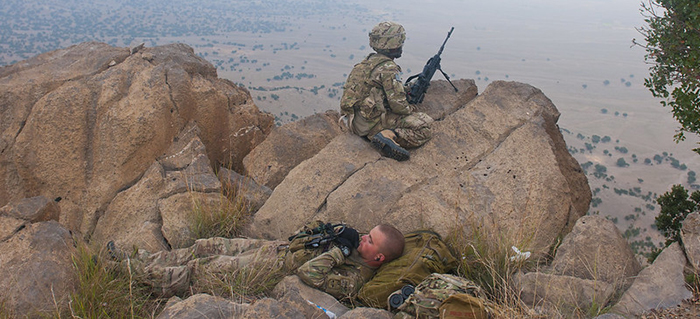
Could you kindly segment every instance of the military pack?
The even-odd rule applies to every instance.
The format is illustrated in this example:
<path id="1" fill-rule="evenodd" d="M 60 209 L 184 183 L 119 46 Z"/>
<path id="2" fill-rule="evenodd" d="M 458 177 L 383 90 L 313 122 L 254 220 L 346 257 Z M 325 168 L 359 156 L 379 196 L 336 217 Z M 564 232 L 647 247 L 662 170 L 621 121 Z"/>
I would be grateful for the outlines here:
<path id="1" fill-rule="evenodd" d="M 431 274 L 415 287 L 414 291 L 397 309 L 394 319 L 406 319 L 410 318 L 427 319 L 467 318 L 484 319 L 495 317 L 495 309 L 485 296 L 481 288 L 466 278 L 447 274 Z"/>
<path id="2" fill-rule="evenodd" d="M 404 235 L 406 241 L 403 255 L 396 259 L 380 267 L 372 280 L 364 284 L 357 297 L 366 305 L 377 308 L 386 308 L 389 295 L 407 285 L 416 286 L 433 273 L 448 273 L 456 267 L 457 261 L 447 246 L 442 240 L 440 235 L 430 230 L 418 230 Z"/>
<path id="3" fill-rule="evenodd" d="M 383 103 L 382 97 L 375 97 L 370 100 L 374 101 L 370 103 L 366 107 L 362 107 L 363 104 L 367 104 L 365 100 L 371 95 L 370 91 L 372 87 L 382 86 L 371 83 L 371 74 L 377 67 L 383 63 L 392 60 L 384 55 L 372 54 L 361 62 L 355 65 L 347 79 L 344 88 L 343 94 L 341 100 L 341 113 L 345 115 L 353 115 L 356 109 L 364 112 L 363 117 L 368 118 L 379 116 L 379 114 L 369 114 L 372 112 L 377 112 L 373 104 L 378 103 Z"/>

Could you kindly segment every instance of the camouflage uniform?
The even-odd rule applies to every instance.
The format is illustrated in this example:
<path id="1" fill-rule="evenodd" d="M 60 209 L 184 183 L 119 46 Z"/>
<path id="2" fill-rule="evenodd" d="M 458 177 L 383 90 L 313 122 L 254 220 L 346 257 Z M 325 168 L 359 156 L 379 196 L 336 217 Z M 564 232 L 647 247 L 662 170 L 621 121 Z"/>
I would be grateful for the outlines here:
<path id="1" fill-rule="evenodd" d="M 322 290 L 340 300 L 354 297 L 365 282 L 369 281 L 374 274 L 376 269 L 364 263 L 357 250 L 353 250 L 351 254 L 346 258 L 338 247 L 333 247 L 328 251 L 323 253 L 317 257 L 310 260 L 299 267 L 296 274 L 308 285 Z"/>
<path id="2" fill-rule="evenodd" d="M 186 248 L 158 252 L 152 254 L 140 249 L 134 258 L 122 261 L 125 265 L 128 264 L 140 280 L 151 286 L 156 294 L 164 296 L 181 295 L 189 289 L 191 281 L 199 275 L 222 273 L 230 273 L 248 267 L 267 267 L 272 271 L 281 269 L 286 273 L 292 273 L 296 270 L 300 278 L 309 285 L 322 290 L 338 298 L 355 295 L 362 285 L 371 278 L 375 269 L 370 267 L 363 262 L 355 249 L 347 260 L 337 246 L 324 253 L 322 249 L 289 251 L 287 241 L 272 241 L 259 239 L 237 238 L 231 239 L 217 237 L 196 240 L 194 245 Z"/>
<path id="3" fill-rule="evenodd" d="M 401 69 L 392 59 L 380 53 L 372 53 L 363 61 L 357 64 L 353 69 L 345 84 L 343 97 L 341 101 L 341 108 L 346 115 L 352 115 L 351 126 L 352 132 L 360 136 L 371 136 L 385 129 L 393 129 L 397 136 L 397 143 L 403 147 L 408 148 L 418 147 L 428 141 L 432 136 L 430 125 L 434 120 L 425 113 L 414 112 L 414 107 L 407 102 L 405 89 L 400 79 Z M 353 72 L 361 72 L 362 68 L 371 70 L 369 79 L 357 79 L 353 76 Z M 363 97 L 350 97 L 357 92 L 362 92 Z M 355 110 L 352 114 L 348 110 Z M 344 105 L 351 103 L 355 105 Z M 358 103 L 353 103 L 355 99 Z"/>

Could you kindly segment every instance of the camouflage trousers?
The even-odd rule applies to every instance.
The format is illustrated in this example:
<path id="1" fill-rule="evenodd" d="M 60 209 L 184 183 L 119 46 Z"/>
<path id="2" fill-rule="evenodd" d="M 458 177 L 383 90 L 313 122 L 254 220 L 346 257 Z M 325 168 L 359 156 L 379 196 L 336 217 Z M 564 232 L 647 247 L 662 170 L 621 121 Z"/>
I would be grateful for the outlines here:
<path id="1" fill-rule="evenodd" d="M 192 246 L 185 248 L 151 253 L 140 249 L 135 257 L 121 263 L 127 263 L 140 281 L 152 287 L 155 294 L 167 297 L 175 295 L 181 295 L 189 289 L 192 281 L 208 276 L 225 273 L 234 273 L 248 267 L 266 267 L 271 271 L 281 269 L 284 255 L 280 253 L 289 242 L 283 241 L 274 241 L 258 239 L 238 238 L 230 239 L 216 237 L 196 240 Z"/>
<path id="2" fill-rule="evenodd" d="M 397 136 L 396 140 L 399 145 L 405 148 L 415 148 L 422 145 L 432 138 L 432 132 L 430 126 L 434 120 L 427 114 L 420 112 L 415 112 L 408 115 L 399 115 L 391 113 L 386 113 L 386 118 L 384 122 L 378 119 L 376 121 L 376 125 L 370 129 L 367 135 L 370 137 L 383 130 L 388 129 L 394 130 Z M 367 122 L 357 118 L 352 121 Z M 361 126 L 365 123 L 357 123 Z M 371 121 L 366 123 L 371 125 Z"/>

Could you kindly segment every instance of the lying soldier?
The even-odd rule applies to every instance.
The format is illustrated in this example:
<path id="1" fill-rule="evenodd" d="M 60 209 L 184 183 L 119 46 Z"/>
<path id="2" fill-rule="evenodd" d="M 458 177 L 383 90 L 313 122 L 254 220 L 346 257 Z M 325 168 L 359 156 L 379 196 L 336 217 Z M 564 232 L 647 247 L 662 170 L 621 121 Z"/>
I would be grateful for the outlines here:
<path id="1" fill-rule="evenodd" d="M 188 291 L 192 281 L 204 275 L 217 273 L 224 274 L 247 268 L 268 267 L 270 271 L 282 270 L 286 273 L 295 273 L 306 284 L 330 294 L 339 300 L 355 296 L 365 282 L 369 281 L 378 267 L 401 256 L 403 251 L 405 242 L 403 234 L 393 226 L 385 224 L 378 225 L 360 238 L 356 230 L 341 224 L 333 225 L 316 222 L 312 225 L 308 225 L 299 233 L 290 237 L 288 241 L 274 241 L 259 239 L 239 238 L 229 239 L 220 237 L 196 240 L 191 247 L 153 253 L 140 249 L 129 256 L 115 246 L 111 240 L 107 245 L 108 253 L 124 267 L 130 267 L 139 280 L 152 287 L 156 294 L 163 296 L 181 295 Z"/>

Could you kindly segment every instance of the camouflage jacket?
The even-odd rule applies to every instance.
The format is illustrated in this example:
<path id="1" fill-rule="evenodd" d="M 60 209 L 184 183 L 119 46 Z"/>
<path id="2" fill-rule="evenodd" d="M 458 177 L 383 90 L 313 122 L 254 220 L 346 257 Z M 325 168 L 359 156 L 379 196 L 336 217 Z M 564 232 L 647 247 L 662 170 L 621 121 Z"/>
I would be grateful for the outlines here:
<path id="1" fill-rule="evenodd" d="M 338 247 L 333 248 L 308 261 L 298 268 L 296 273 L 301 280 L 307 284 L 323 291 L 333 296 L 339 300 L 353 298 L 357 293 L 365 282 L 369 281 L 375 272 L 376 268 L 368 266 L 361 258 L 357 250 L 353 250 L 350 256 L 346 258 Z"/>
<path id="2" fill-rule="evenodd" d="M 350 101 L 358 101 L 353 104 L 354 111 L 353 130 L 357 135 L 366 136 L 376 125 L 381 123 L 384 128 L 391 128 L 398 117 L 410 114 L 413 110 L 412 106 L 408 103 L 404 86 L 401 81 L 401 68 L 391 59 L 379 53 L 372 53 L 354 67 L 344 87 L 344 94 L 341 100 L 341 108 Z M 357 70 L 366 70 L 359 73 L 366 74 L 367 69 L 371 70 L 368 79 L 353 77 L 353 72 L 358 73 Z M 359 94 L 367 96 L 352 97 L 353 94 Z"/>

